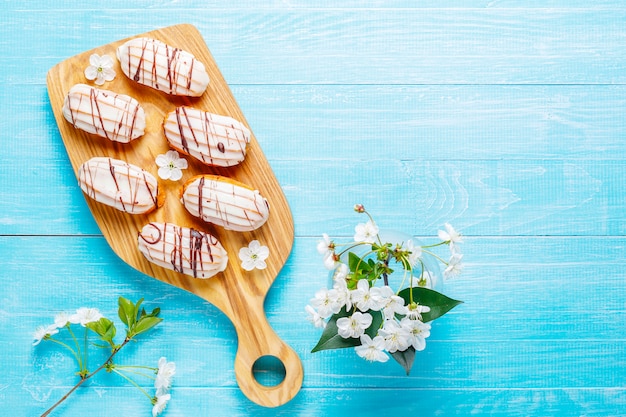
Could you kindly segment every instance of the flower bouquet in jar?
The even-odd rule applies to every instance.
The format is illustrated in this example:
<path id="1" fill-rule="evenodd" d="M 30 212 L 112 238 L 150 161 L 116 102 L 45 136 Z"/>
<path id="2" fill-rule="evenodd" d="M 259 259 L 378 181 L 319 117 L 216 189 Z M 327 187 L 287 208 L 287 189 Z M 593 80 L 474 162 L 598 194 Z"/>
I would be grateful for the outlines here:
<path id="1" fill-rule="evenodd" d="M 354 241 L 339 245 L 325 234 L 317 247 L 327 269 L 331 271 L 332 287 L 319 289 L 305 308 L 312 323 L 324 331 L 313 351 L 354 347 L 357 356 L 372 362 L 387 362 L 390 356 L 400 364 L 408 375 L 412 367 L 416 352 L 424 350 L 430 333 L 431 323 L 462 302 L 448 297 L 440 292 L 441 284 L 440 264 L 444 267 L 443 276 L 447 278 L 458 275 L 462 269 L 462 256 L 459 244 L 463 242 L 462 237 L 451 225 L 445 223 L 445 229 L 438 232 L 439 241 L 425 246 L 409 236 L 403 236 L 381 232 L 371 216 L 362 205 L 355 205 L 354 210 L 369 217 L 367 222 L 358 224 L 355 229 Z M 449 250 L 449 257 L 444 258 L 436 253 L 437 248 L 446 246 Z"/>

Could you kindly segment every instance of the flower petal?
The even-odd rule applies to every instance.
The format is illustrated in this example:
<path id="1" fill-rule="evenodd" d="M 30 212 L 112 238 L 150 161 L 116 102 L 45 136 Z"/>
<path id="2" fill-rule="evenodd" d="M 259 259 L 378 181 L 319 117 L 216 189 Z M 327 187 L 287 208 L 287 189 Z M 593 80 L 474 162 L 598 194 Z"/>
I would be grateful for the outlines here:
<path id="1" fill-rule="evenodd" d="M 177 181 L 181 179 L 183 175 L 181 169 L 177 168 L 174 168 L 170 169 L 170 175 L 169 179 L 173 181 Z"/>
<path id="2" fill-rule="evenodd" d="M 90 66 L 85 69 L 84 74 L 87 80 L 95 80 L 98 75 L 97 67 L 93 66 Z"/>
<path id="3" fill-rule="evenodd" d="M 91 66 L 98 67 L 101 65 L 101 57 L 97 54 L 91 54 L 89 60 Z"/>
<path id="4" fill-rule="evenodd" d="M 158 176 L 163 179 L 165 180 L 170 179 L 171 174 L 172 170 L 167 166 L 163 166 L 158 169 Z"/>
<path id="5" fill-rule="evenodd" d="M 165 156 L 167 155 L 159 154 L 155 159 L 157 166 L 162 167 L 169 165 L 169 159 Z"/>

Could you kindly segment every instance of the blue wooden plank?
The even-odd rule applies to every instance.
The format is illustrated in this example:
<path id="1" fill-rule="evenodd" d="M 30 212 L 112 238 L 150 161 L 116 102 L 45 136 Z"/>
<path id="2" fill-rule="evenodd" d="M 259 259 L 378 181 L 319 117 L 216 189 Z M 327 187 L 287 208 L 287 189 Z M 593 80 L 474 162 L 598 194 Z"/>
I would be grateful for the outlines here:
<path id="1" fill-rule="evenodd" d="M 527 9 L 523 14 L 516 9 L 468 9 L 362 10 L 344 9 L 312 10 L 226 11 L 211 14 L 202 9 L 180 9 L 175 12 L 165 9 L 147 15 L 143 9 L 115 10 L 99 15 L 97 23 L 91 20 L 94 11 L 77 9 L 57 11 L 43 10 L 13 11 L 6 23 L 0 27 L 0 39 L 12 39 L 11 33 L 21 32 L 19 43 L 9 42 L 0 64 L 14 73 L 22 74 L 19 68 L 34 58 L 46 56 L 48 66 L 85 50 L 159 27 L 181 22 L 197 24 L 229 83 L 293 84 L 547 84 L 623 84 L 626 80 L 626 61 L 620 41 L 626 9 Z M 31 81 L 36 74 L 28 71 L 25 76 Z M 27 18 L 31 24 L 23 26 L 21 22 Z"/>

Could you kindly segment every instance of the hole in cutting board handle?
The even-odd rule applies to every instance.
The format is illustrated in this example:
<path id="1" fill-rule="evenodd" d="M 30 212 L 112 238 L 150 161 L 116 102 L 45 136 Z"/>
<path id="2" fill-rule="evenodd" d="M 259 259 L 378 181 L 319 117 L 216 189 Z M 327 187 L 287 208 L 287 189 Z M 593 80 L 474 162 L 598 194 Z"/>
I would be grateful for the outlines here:
<path id="1" fill-rule="evenodd" d="M 278 385 L 284 381 L 286 374 L 286 370 L 282 361 L 278 358 L 272 355 L 265 355 L 258 358 L 253 364 L 252 371 L 254 379 L 260 384 L 266 387 L 273 387 Z"/>

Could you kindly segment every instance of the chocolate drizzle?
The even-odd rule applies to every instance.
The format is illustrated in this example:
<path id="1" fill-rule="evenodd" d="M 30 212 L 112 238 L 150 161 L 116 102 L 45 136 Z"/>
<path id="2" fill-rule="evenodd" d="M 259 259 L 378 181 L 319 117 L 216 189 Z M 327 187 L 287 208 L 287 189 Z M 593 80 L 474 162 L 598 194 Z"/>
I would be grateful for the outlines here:
<path id="1" fill-rule="evenodd" d="M 150 261 L 173 270 L 177 272 L 193 276 L 195 278 L 207 278 L 222 270 L 226 267 L 227 255 L 220 243 L 215 237 L 207 233 L 191 228 L 182 227 L 169 223 L 148 223 L 139 234 L 139 248 L 146 257 Z M 156 237 L 154 232 L 156 229 Z"/>

